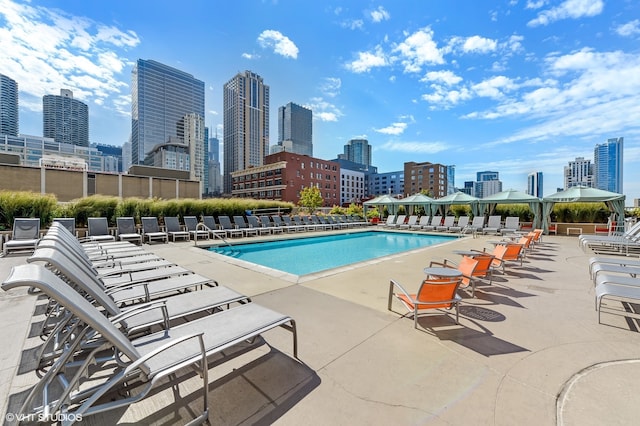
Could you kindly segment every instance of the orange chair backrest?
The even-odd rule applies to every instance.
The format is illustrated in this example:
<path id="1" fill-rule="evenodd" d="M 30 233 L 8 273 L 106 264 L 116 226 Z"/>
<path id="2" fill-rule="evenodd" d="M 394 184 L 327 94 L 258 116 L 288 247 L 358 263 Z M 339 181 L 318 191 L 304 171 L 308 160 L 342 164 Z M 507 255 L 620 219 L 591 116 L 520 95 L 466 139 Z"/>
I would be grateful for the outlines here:
<path id="1" fill-rule="evenodd" d="M 500 264 L 502 260 L 507 260 L 504 257 L 507 251 L 507 245 L 503 244 L 498 244 L 494 249 L 493 254 L 495 258 L 492 264 L 496 265 L 500 265 Z"/>
<path id="2" fill-rule="evenodd" d="M 435 308 L 447 308 L 451 306 L 450 302 L 454 299 L 457 290 L 461 282 L 461 277 L 455 278 L 429 278 L 424 280 L 415 299 L 418 301 L 418 309 Z"/>
<path id="3" fill-rule="evenodd" d="M 507 244 L 505 247 L 505 252 L 502 258 L 504 260 L 518 260 L 522 250 L 523 245 L 519 244 Z"/>
<path id="4" fill-rule="evenodd" d="M 493 255 L 487 254 L 480 254 L 472 256 L 474 257 L 472 258 L 478 262 L 473 272 L 472 276 L 486 277 L 491 271 L 491 265 L 494 258 Z"/>
<path id="5" fill-rule="evenodd" d="M 522 245 L 526 248 L 529 248 L 533 237 L 532 233 L 530 233 L 525 236 L 523 236 L 519 239 L 517 243 Z"/>
<path id="6" fill-rule="evenodd" d="M 472 277 L 478 264 L 477 260 L 471 257 L 463 256 L 458 266 L 458 270 L 464 275 L 461 280 L 461 284 L 465 285 L 465 286 L 470 284 L 470 277 Z"/>
<path id="7" fill-rule="evenodd" d="M 541 229 L 535 229 L 532 231 L 534 234 L 533 241 L 539 241 L 543 233 L 543 230 Z"/>

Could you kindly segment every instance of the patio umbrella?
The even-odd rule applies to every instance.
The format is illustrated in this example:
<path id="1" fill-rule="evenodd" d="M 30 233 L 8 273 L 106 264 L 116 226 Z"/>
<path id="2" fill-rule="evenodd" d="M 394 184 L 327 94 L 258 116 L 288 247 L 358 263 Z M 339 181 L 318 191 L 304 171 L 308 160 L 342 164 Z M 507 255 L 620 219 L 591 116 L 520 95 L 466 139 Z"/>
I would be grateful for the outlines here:
<path id="1" fill-rule="evenodd" d="M 444 216 L 451 205 L 470 205 L 472 212 L 473 216 L 477 216 L 481 214 L 479 203 L 480 199 L 477 198 L 462 192 L 458 191 L 458 192 L 453 193 L 435 200 L 434 199 L 434 204 L 440 206 L 444 206 L 445 211 L 442 212 Z"/>
<path id="2" fill-rule="evenodd" d="M 555 203 L 568 202 L 604 202 L 612 213 L 612 220 L 616 220 L 621 224 L 624 219 L 624 215 L 625 195 L 589 187 L 577 186 L 558 192 L 543 198 L 543 208 L 544 212 L 543 219 L 543 227 L 547 232 L 550 221 L 550 214 Z"/>
<path id="3" fill-rule="evenodd" d="M 534 196 L 513 189 L 509 189 L 483 198 L 480 201 L 480 211 L 489 214 L 494 210 L 497 204 L 528 204 L 532 212 L 534 213 L 533 228 L 539 228 L 542 222 L 541 218 L 542 214 L 541 209 L 542 204 L 540 199 Z"/>

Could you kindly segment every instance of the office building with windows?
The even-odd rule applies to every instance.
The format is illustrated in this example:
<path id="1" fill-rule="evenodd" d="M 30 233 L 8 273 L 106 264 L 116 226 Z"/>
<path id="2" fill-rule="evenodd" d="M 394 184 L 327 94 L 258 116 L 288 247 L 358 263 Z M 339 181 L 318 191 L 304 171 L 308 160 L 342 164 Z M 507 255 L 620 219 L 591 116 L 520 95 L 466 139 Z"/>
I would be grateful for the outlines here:
<path id="1" fill-rule="evenodd" d="M 593 170 L 593 166 L 590 159 L 586 159 L 583 157 L 576 157 L 575 161 L 570 161 L 568 165 L 564 167 L 564 188 L 565 190 L 575 186 L 593 187 L 594 179 Z"/>
<path id="2" fill-rule="evenodd" d="M 368 166 L 372 165 L 372 148 L 366 139 L 351 139 L 344 147 L 344 153 L 339 155 L 338 154 L 338 158 L 343 159 Z"/>
<path id="3" fill-rule="evenodd" d="M 623 193 L 623 137 L 617 138 L 610 138 L 603 144 L 596 144 L 594 151 L 594 162 L 593 166 L 594 182 L 594 187 L 604 190 L 617 193 Z"/>
<path id="4" fill-rule="evenodd" d="M 539 198 L 543 197 L 543 172 L 533 172 L 527 175 L 527 189 L 526 193 Z"/>
<path id="5" fill-rule="evenodd" d="M 179 125 L 187 114 L 196 114 L 204 118 L 205 99 L 204 90 L 204 82 L 185 72 L 152 60 L 146 60 L 138 59 L 132 70 L 131 149 L 131 164 L 144 164 L 145 159 L 155 146 L 169 142 L 172 137 L 177 139 Z"/>
<path id="6" fill-rule="evenodd" d="M 216 134 L 216 137 L 209 138 L 208 167 L 208 177 L 209 181 L 208 190 L 210 195 L 220 195 L 222 192 L 222 180 L 220 159 L 219 150 L 219 140 Z"/>
<path id="7" fill-rule="evenodd" d="M 223 90 L 224 154 L 224 192 L 230 194 L 233 189 L 232 173 L 264 164 L 264 159 L 269 153 L 269 115 L 270 93 L 269 87 L 258 74 L 247 70 L 238 74 L 224 84 Z"/>
<path id="8" fill-rule="evenodd" d="M 404 171 L 391 171 L 393 172 L 376 173 L 369 176 L 369 195 L 374 197 L 381 195 L 390 195 L 396 197 L 404 195 L 405 187 L 405 175 Z"/>
<path id="9" fill-rule="evenodd" d="M 65 143 L 85 147 L 89 147 L 89 133 L 88 110 L 87 104 L 73 98 L 73 91 L 61 88 L 60 95 L 47 95 L 43 96 L 43 137 L 54 139 L 57 143 Z"/>
<path id="10" fill-rule="evenodd" d="M 18 87 L 18 83 L 14 80 L 0 73 L 0 135 L 5 134 L 3 135 L 17 136 L 19 131 Z"/>
<path id="11" fill-rule="evenodd" d="M 404 174 L 405 178 L 404 193 L 407 196 L 426 191 L 429 196 L 435 198 L 440 198 L 447 195 L 448 186 L 447 179 L 448 173 L 447 166 L 442 164 L 436 164 L 428 162 L 419 163 L 413 162 L 406 162 L 404 165 Z"/>
<path id="12" fill-rule="evenodd" d="M 286 151 L 304 155 L 313 156 L 312 133 L 312 110 L 290 102 L 286 105 L 278 108 L 278 140 L 277 144 L 271 147 L 271 153 Z"/>

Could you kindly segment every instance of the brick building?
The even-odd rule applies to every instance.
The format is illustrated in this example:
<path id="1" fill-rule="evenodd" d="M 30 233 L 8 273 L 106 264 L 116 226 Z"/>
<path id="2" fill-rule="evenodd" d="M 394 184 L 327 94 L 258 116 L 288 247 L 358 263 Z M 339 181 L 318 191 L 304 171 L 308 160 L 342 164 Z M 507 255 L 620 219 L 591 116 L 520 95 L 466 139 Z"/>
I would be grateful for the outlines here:
<path id="1" fill-rule="evenodd" d="M 435 198 L 439 198 L 447 195 L 447 166 L 445 165 L 426 162 L 421 163 L 411 162 L 406 162 L 404 165 L 404 192 L 406 196 L 420 192 L 424 190 L 428 190 L 431 197 Z"/>
<path id="2" fill-rule="evenodd" d="M 320 189 L 321 195 L 324 201 L 323 206 L 330 207 L 334 205 L 340 205 L 340 168 L 338 163 L 289 152 L 280 152 L 266 156 L 262 166 L 257 166 L 231 173 L 233 187 L 232 196 L 237 197 L 277 200 L 295 203 L 299 202 L 300 191 L 304 188 L 314 186 Z"/>

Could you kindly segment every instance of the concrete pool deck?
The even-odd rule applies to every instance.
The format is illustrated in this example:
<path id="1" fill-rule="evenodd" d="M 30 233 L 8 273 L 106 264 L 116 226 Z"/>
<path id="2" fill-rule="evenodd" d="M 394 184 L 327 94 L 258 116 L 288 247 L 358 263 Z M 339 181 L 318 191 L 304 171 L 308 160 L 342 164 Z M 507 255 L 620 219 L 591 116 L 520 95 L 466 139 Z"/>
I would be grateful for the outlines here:
<path id="1" fill-rule="evenodd" d="M 636 424 L 640 416 L 640 336 L 638 322 L 605 314 L 600 325 L 594 307 L 594 289 L 587 270 L 588 255 L 578 249 L 575 236 L 544 236 L 543 243 L 526 258 L 523 265 L 510 266 L 504 275 L 496 274 L 492 285 L 479 285 L 474 299 L 464 292 L 459 326 L 451 316 L 437 313 L 420 317 L 418 331 L 410 318 L 386 310 L 389 279 L 395 279 L 411 290 L 416 290 L 430 260 L 457 259 L 452 250 L 489 247 L 493 236 L 460 240 L 314 276 L 294 279 L 265 274 L 263 268 L 247 268 L 194 246 L 194 242 L 144 245 L 150 251 L 249 296 L 256 302 L 291 316 L 297 321 L 300 362 L 291 357 L 291 334 L 278 329 L 265 333 L 263 344 L 238 348 L 212 360 L 209 401 L 211 424 L 348 425 L 424 424 L 445 425 L 575 425 Z M 37 380 L 33 371 L 20 373 L 21 351 L 37 344 L 37 338 L 28 338 L 38 299 L 25 291 L 0 292 L 0 318 L 5 325 L 0 332 L 4 343 L 0 387 L 4 402 L 2 414 L 9 413 L 17 396 Z M 200 380 L 196 375 L 177 386 L 160 386 L 153 396 L 126 409 L 85 418 L 83 424 L 185 424 L 201 406 Z M 26 255 L 0 258 L 0 280 L 5 278 L 13 265 L 25 263 Z"/>

